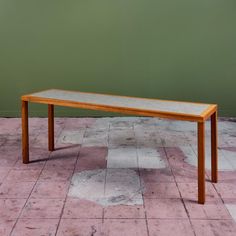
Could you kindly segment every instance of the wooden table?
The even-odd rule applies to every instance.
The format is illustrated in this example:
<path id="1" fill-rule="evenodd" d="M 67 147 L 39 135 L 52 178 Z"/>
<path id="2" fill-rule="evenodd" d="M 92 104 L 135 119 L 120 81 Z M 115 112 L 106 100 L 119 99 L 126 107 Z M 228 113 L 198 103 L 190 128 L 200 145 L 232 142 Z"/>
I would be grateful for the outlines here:
<path id="1" fill-rule="evenodd" d="M 54 151 L 54 105 L 80 108 L 132 114 L 142 116 L 158 117 L 179 120 L 198 122 L 198 202 L 204 205 L 205 199 L 205 122 L 210 116 L 211 120 L 211 174 L 212 182 L 217 182 L 217 105 L 213 104 L 194 103 L 173 101 L 153 99 L 131 97 L 100 94 L 94 93 L 87 93 L 75 91 L 69 91 L 53 89 L 43 91 L 22 96 L 22 149 L 23 163 L 29 163 L 29 146 L 28 123 L 28 102 L 48 104 L 48 147 L 50 151 Z"/>

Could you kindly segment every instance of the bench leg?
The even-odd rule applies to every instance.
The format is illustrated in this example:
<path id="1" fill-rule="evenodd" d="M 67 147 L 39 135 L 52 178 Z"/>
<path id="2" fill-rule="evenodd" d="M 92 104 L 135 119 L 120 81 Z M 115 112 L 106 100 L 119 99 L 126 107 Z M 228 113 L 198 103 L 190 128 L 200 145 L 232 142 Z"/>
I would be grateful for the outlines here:
<path id="1" fill-rule="evenodd" d="M 205 202 L 205 123 L 203 122 L 198 122 L 198 203 L 200 204 L 204 204 Z"/>
<path id="2" fill-rule="evenodd" d="M 49 104 L 48 107 L 48 147 L 49 151 L 53 151 L 54 149 L 54 105 Z"/>
<path id="3" fill-rule="evenodd" d="M 22 111 L 21 109 L 22 115 L 22 157 L 24 165 L 29 163 L 29 142 L 28 125 L 28 102 L 26 101 L 22 101 Z"/>
<path id="4" fill-rule="evenodd" d="M 215 113 L 211 115 L 211 174 L 212 182 L 217 183 L 218 179 L 217 171 L 218 167 L 217 154 L 217 112 L 215 112 Z"/>

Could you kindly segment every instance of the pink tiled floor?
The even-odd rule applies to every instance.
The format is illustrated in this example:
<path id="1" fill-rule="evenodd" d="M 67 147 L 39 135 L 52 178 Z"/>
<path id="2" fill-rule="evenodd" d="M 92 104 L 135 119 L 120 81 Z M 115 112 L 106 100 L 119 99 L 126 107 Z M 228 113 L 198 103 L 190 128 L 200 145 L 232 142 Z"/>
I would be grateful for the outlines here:
<path id="1" fill-rule="evenodd" d="M 192 148 L 193 154 L 196 147 L 196 126 L 185 122 L 177 122 L 152 118 L 55 118 L 55 131 L 56 151 L 50 153 L 47 149 L 47 118 L 30 118 L 30 158 L 32 162 L 27 165 L 21 164 L 21 128 L 20 119 L 16 118 L 12 119 L 0 118 L 0 236 L 125 236 L 222 236 L 236 236 L 236 210 L 236 123 L 232 121 L 219 120 L 219 150 L 227 150 L 223 152 L 226 163 L 219 171 L 219 183 L 213 185 L 210 180 L 210 170 L 206 168 L 206 205 L 197 205 L 197 181 L 196 166 L 186 161 L 185 147 Z M 76 174 L 100 169 L 105 170 L 104 179 L 100 179 L 89 188 L 85 181 L 86 190 L 90 195 L 89 200 L 68 195 L 72 178 Z M 121 193 L 121 199 L 127 192 L 126 186 L 135 183 L 140 183 L 140 193 L 134 196 L 138 198 L 139 204 L 135 204 L 135 200 L 119 204 L 119 198 L 112 193 Z M 137 174 L 138 182 L 127 178 L 128 173 Z M 209 125 L 207 125 L 206 133 L 207 143 L 209 148 Z M 112 200 L 102 204 L 98 203 L 109 196 Z M 134 170 L 134 172 L 123 172 L 124 168 Z M 145 154 L 149 158 L 147 164 L 144 158 Z M 86 172 L 91 174 L 92 179 L 95 172 Z M 101 199 L 96 199 L 98 191 Z M 142 165 L 148 165 L 148 168 L 143 168 Z M 193 157 L 188 156 L 191 163 Z M 109 156 L 112 152 L 116 156 Z"/>

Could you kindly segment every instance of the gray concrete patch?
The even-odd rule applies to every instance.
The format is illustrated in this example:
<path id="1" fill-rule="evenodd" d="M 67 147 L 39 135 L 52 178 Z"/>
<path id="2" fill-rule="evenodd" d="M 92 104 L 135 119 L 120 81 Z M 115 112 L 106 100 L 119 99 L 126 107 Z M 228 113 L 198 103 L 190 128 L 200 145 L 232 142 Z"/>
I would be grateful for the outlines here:
<path id="1" fill-rule="evenodd" d="M 85 131 L 85 129 L 76 129 L 78 130 L 73 131 L 75 130 L 63 130 L 60 135 L 58 139 L 58 143 L 63 143 L 78 144 L 82 144 Z"/>
<path id="2" fill-rule="evenodd" d="M 160 154 L 156 149 L 148 148 L 139 148 L 137 149 L 138 159 L 138 165 L 140 169 L 159 169 L 166 168 L 167 166 L 164 160 L 160 155 Z"/>
<path id="3" fill-rule="evenodd" d="M 104 206 L 117 205 L 143 205 L 142 192 L 142 187 L 138 173 L 136 171 L 129 169 L 97 169 L 99 170 L 82 171 L 73 175 L 69 191 L 68 196 L 71 197 L 89 200 Z"/>

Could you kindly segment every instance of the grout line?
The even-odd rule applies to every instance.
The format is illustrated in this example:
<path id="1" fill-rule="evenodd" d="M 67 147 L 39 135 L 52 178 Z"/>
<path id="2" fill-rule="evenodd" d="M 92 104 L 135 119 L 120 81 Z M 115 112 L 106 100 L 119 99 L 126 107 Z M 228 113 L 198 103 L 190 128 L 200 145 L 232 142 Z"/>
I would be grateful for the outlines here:
<path id="1" fill-rule="evenodd" d="M 26 200 L 17 218 L 16 219 L 16 220 L 9 234 L 10 235 L 12 235 L 13 230 L 14 230 L 16 225 L 19 220 L 22 213 L 30 197 L 32 192 L 33 192 L 34 188 L 35 187 L 42 172 L 46 164 L 46 161 L 45 161 L 36 181 L 30 181 L 35 183 L 33 184 L 35 185 L 33 185 L 31 190 L 27 198 L 16 198 L 19 199 L 26 199 Z M 11 168 L 11 169 L 4 178 L 3 180 L 5 180 L 11 171 L 15 166 L 18 161 L 20 161 L 20 156 L 19 156 L 12 167 Z M 30 142 L 34 143 L 39 134 Z M 50 156 L 50 152 L 48 155 Z M 11 199 L 13 198 L 9 198 L 7 199 Z M 19 129 L 21 128 L 20 126 Z"/>
<path id="2" fill-rule="evenodd" d="M 137 163 L 138 172 L 140 185 L 140 189 L 142 189 L 142 181 L 140 169 L 138 154 L 138 144 L 136 138 L 134 125 L 132 126 L 133 128 L 134 136 L 136 145 L 136 149 Z M 148 222 L 146 210 L 145 205 L 143 190 L 140 191 L 142 191 L 141 195 L 142 195 L 143 206 L 144 212 L 144 217 L 146 225 L 146 229 L 147 233 L 148 236 L 150 235 L 149 231 Z"/>
<path id="3" fill-rule="evenodd" d="M 105 220 L 110 220 L 108 219 L 117 220 L 144 220 L 147 218 L 143 217 L 131 217 L 133 218 L 125 217 L 108 217 L 110 218 L 105 218 Z M 76 220 L 92 220 L 96 219 L 98 220 L 102 220 L 102 218 L 98 217 L 68 217 L 62 219 L 69 220 L 71 219 Z M 220 221 L 218 220 L 225 221 L 233 221 L 233 219 L 225 218 L 226 219 L 218 218 L 211 219 L 205 218 L 191 218 L 191 220 L 195 220 L 210 221 Z M 151 217 L 146 219 L 155 220 L 153 219 L 162 220 L 187 220 L 187 218 L 176 217 L 170 218 L 155 217 Z M 59 221 L 59 218 L 55 217 L 45 217 L 41 218 L 33 217 L 23 217 L 20 219 L 58 219 Z M 12 218 L 9 220 L 16 220 L 16 218 Z"/>
<path id="4" fill-rule="evenodd" d="M 59 217 L 59 221 L 56 228 L 55 235 L 57 235 L 58 231 L 62 218 L 62 217 L 64 210 L 66 201 L 67 201 L 69 189 L 70 189 L 70 185 L 69 185 L 67 193 L 65 198 L 64 201 L 60 216 Z M 83 140 L 85 133 L 84 131 L 82 141 L 77 154 L 76 162 L 75 162 L 71 177 L 70 176 L 70 181 L 69 181 L 71 184 L 71 179 L 72 179 L 75 172 L 79 157 L 82 146 Z M 86 126 L 85 130 L 85 132 L 87 128 Z M 64 125 L 64 127 L 63 130 L 65 127 Z"/>
<path id="5" fill-rule="evenodd" d="M 19 215 L 16 220 L 15 224 L 13 226 L 9 235 L 11 236 L 15 227 L 19 220 L 26 205 L 31 196 L 32 193 L 35 187 L 39 181 L 39 179 L 46 165 L 47 161 L 47 160 L 44 163 L 42 168 L 39 174 L 37 179 L 34 184 L 31 190 L 29 196 L 28 194 L 28 198 L 24 198 L 26 199 L 26 201 L 19 214 Z M 36 140 L 39 135 L 40 134 L 38 134 L 33 141 L 33 143 L 37 141 Z M 47 159 L 49 158 L 52 152 L 49 152 L 47 156 Z M 60 133 L 62 132 L 63 128 L 62 129 Z M 40 128 L 42 127 L 41 125 Z"/>
<path id="6" fill-rule="evenodd" d="M 46 164 L 46 160 L 45 163 L 44 162 L 43 167 L 40 172 L 37 179 L 34 184 L 31 190 L 29 196 L 28 194 L 28 198 L 26 198 L 26 201 L 20 212 L 19 216 L 18 216 L 16 221 L 12 228 L 12 229 L 9 235 L 11 236 L 15 227 L 19 220 L 22 214 L 23 210 L 24 210 L 27 203 L 30 198 L 31 195 L 35 187 L 38 182 L 38 180 L 44 169 Z M 48 154 L 48 158 L 50 155 L 51 154 Z"/>
<path id="7" fill-rule="evenodd" d="M 225 205 L 224 201 L 221 195 L 218 191 L 214 184 L 211 182 L 211 184 L 215 190 L 217 194 L 219 197 L 219 198 L 224 205 Z"/>
<path id="8" fill-rule="evenodd" d="M 107 141 L 107 156 L 106 161 L 105 176 L 104 186 L 104 190 L 103 194 L 104 192 L 104 196 L 105 198 L 106 189 L 107 177 L 107 173 L 108 167 L 107 169 L 108 161 L 108 153 L 109 149 L 110 133 L 110 120 L 109 122 L 108 130 Z M 105 208 L 103 205 L 102 218 L 102 224 L 104 223 L 105 217 Z"/>
<path id="9" fill-rule="evenodd" d="M 178 184 L 176 180 L 175 176 L 173 172 L 172 167 L 170 163 L 166 149 L 166 147 L 163 147 L 168 163 L 170 167 L 171 172 L 175 182 L 177 188 L 180 195 L 180 198 L 183 205 L 185 209 L 186 213 L 188 217 L 189 223 L 190 223 L 193 234 L 196 236 L 196 233 L 194 229 L 193 225 L 191 221 L 190 216 L 184 201 L 181 193 L 179 189 Z"/>

